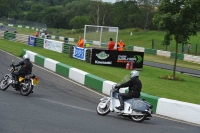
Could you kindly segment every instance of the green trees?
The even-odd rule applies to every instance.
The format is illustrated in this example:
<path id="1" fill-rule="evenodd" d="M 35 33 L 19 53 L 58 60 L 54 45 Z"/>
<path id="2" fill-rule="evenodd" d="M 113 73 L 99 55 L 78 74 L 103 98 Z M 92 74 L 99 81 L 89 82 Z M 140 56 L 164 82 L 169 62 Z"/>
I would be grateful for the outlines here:
<path id="1" fill-rule="evenodd" d="M 117 2 L 113 4 L 100 1 L 80 0 L 5 0 L 0 0 L 0 17 L 16 19 L 33 21 L 37 22 L 46 23 L 48 27 L 65 28 L 70 29 L 76 25 L 69 22 L 77 16 L 87 16 L 87 20 L 90 24 L 97 25 L 114 26 L 118 26 L 120 29 L 137 27 L 143 29 L 153 29 L 152 23 L 152 19 L 154 11 L 154 8 L 152 8 L 152 4 L 147 2 L 153 0 L 138 0 L 138 3 L 133 1 L 123 2 Z M 145 5 L 144 6 L 144 1 L 147 1 Z"/>
<path id="2" fill-rule="evenodd" d="M 24 17 L 23 16 L 22 12 L 20 8 L 21 6 L 21 0 L 0 0 L 0 16 L 8 18 L 15 18 L 19 19 Z"/>
<path id="3" fill-rule="evenodd" d="M 189 39 L 190 36 L 195 35 L 196 35 L 200 27 L 200 1 L 198 0 L 162 0 L 161 3 L 162 4 L 158 7 L 160 15 L 159 13 L 155 15 L 153 20 L 155 24 L 159 27 L 159 29 L 167 31 L 164 39 L 166 44 L 169 44 L 172 39 L 174 39 L 176 43 L 176 52 L 173 71 L 173 76 L 175 76 L 177 58 L 178 48 L 178 44 L 186 44 Z"/>
<path id="4" fill-rule="evenodd" d="M 71 19 L 69 24 L 71 27 L 75 29 L 79 29 L 85 27 L 83 26 L 88 24 L 89 25 L 90 24 L 89 20 L 87 16 L 75 16 L 75 17 Z"/>
<path id="5" fill-rule="evenodd" d="M 43 16 L 42 11 L 45 9 L 43 5 L 41 4 L 34 4 L 33 6 L 32 4 L 30 11 L 25 15 L 25 19 L 31 21 L 37 22 L 41 22 Z"/>

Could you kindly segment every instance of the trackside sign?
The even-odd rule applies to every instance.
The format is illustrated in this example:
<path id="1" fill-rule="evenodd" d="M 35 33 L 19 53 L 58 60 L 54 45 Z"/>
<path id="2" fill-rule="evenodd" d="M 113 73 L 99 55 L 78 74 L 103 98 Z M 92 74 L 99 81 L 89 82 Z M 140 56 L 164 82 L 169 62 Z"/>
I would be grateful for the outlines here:
<path id="1" fill-rule="evenodd" d="M 127 62 L 133 62 L 134 64 L 134 68 L 143 68 L 143 64 L 144 52 L 140 52 L 126 51 L 122 51 L 108 50 L 92 49 L 92 55 L 91 64 L 102 65 L 112 66 L 117 67 L 125 67 Z"/>

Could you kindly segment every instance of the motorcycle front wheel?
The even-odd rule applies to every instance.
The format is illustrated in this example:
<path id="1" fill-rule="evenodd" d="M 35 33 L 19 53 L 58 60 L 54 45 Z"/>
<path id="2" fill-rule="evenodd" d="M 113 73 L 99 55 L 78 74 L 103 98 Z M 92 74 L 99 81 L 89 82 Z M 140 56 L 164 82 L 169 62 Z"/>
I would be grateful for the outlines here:
<path id="1" fill-rule="evenodd" d="M 31 80 L 26 80 L 24 84 L 22 86 L 20 90 L 21 95 L 26 96 L 28 96 L 31 92 L 32 94 L 33 86 L 31 82 Z"/>
<path id="2" fill-rule="evenodd" d="M 101 101 L 98 105 L 96 110 L 98 114 L 103 116 L 108 114 L 110 111 L 110 102 L 107 104 L 105 108 L 101 108 L 100 105 Z"/>
<path id="3" fill-rule="evenodd" d="M 146 119 L 146 115 L 141 115 L 143 116 L 130 116 L 131 119 L 136 122 L 141 122 L 145 120 Z"/>
<path id="4" fill-rule="evenodd" d="M 9 87 L 9 83 L 8 82 L 9 77 L 10 76 L 6 75 L 1 79 L 0 84 L 0 89 L 4 91 Z"/>

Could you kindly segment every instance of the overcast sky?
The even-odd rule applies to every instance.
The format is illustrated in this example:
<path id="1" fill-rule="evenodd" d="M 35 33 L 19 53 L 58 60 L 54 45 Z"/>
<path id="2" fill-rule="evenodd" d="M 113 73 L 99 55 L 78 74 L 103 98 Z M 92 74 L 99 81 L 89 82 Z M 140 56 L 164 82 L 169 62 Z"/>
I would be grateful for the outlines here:
<path id="1" fill-rule="evenodd" d="M 112 2 L 113 3 L 117 1 L 115 0 L 102 0 L 105 2 Z"/>

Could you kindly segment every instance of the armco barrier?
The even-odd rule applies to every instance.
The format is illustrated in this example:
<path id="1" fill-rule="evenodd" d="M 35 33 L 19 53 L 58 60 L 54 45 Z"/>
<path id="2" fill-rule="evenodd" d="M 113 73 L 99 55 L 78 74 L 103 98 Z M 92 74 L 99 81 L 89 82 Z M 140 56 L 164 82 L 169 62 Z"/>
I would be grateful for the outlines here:
<path id="1" fill-rule="evenodd" d="M 30 61 L 35 62 L 36 53 L 35 53 L 31 51 L 26 51 L 27 54 L 29 54 L 30 60 Z M 24 51 L 23 53 L 25 53 Z"/>
<path id="2" fill-rule="evenodd" d="M 69 42 L 74 42 L 74 38 L 69 38 Z"/>
<path id="3" fill-rule="evenodd" d="M 197 63 L 200 64 L 200 56 L 192 56 L 192 61 L 193 63 Z"/>
<path id="4" fill-rule="evenodd" d="M 4 31 L 0 31 L 0 38 L 4 38 Z"/>
<path id="5" fill-rule="evenodd" d="M 84 85 L 94 89 L 99 92 L 102 92 L 103 82 L 106 80 L 104 79 L 91 74 L 87 74 L 85 77 L 85 81 Z"/>
<path id="6" fill-rule="evenodd" d="M 55 39 L 55 36 L 51 36 L 51 39 Z"/>
<path id="7" fill-rule="evenodd" d="M 58 40 L 59 40 L 59 36 L 55 36 L 55 39 Z"/>
<path id="8" fill-rule="evenodd" d="M 183 60 L 184 56 L 184 54 L 178 53 L 177 55 L 177 59 Z M 171 52 L 170 58 L 175 58 L 175 54 L 177 53 Z"/>
<path id="9" fill-rule="evenodd" d="M 43 48 L 44 43 L 44 39 L 42 38 L 36 38 L 36 47 L 39 47 Z"/>
<path id="10" fill-rule="evenodd" d="M 141 92 L 141 98 L 144 98 L 145 99 L 153 105 L 153 112 L 156 112 L 157 106 L 158 101 L 159 97 L 154 96 L 146 94 Z"/>
<path id="11" fill-rule="evenodd" d="M 193 123 L 200 124 L 200 105 L 193 104 L 184 102 L 162 98 L 161 97 L 158 101 L 158 107 L 156 113 L 157 111 L 157 114 L 174 118 L 176 119 L 185 121 Z"/>
<path id="12" fill-rule="evenodd" d="M 133 46 L 129 45 L 128 44 L 128 49 L 129 51 L 133 51 Z"/>
<path id="13" fill-rule="evenodd" d="M 55 72 L 56 70 L 56 64 L 60 63 L 56 61 L 49 58 L 46 58 L 44 61 L 44 67 L 50 70 Z"/>
<path id="14" fill-rule="evenodd" d="M 42 67 L 44 67 L 63 76 L 71 79 L 79 83 L 89 87 L 104 94 L 109 95 L 113 85 L 117 83 L 110 81 L 104 79 L 88 73 L 81 70 L 61 63 L 38 54 L 24 49 L 22 52 L 22 56 L 23 55 L 27 52 L 30 56 L 32 61 L 36 64 Z M 200 105 L 182 102 L 174 100 L 167 99 L 149 95 L 144 93 L 141 93 L 141 97 L 145 99 L 153 105 L 153 111 L 154 113 L 185 121 L 197 124 L 200 124 Z M 128 88 L 121 88 L 120 91 L 121 93 L 125 93 Z"/>
<path id="15" fill-rule="evenodd" d="M 64 37 L 60 36 L 59 39 L 60 40 L 64 41 Z"/>
<path id="16" fill-rule="evenodd" d="M 184 54 L 184 59 L 183 60 L 185 61 L 192 62 L 192 55 Z"/>
<path id="17" fill-rule="evenodd" d="M 75 81 L 84 85 L 85 81 L 85 75 L 90 74 L 88 73 L 76 68 L 71 68 L 69 74 L 69 78 Z"/>
<path id="18" fill-rule="evenodd" d="M 14 33 L 4 32 L 4 39 L 10 40 L 14 41 L 16 37 L 16 34 Z"/>
<path id="19" fill-rule="evenodd" d="M 145 50 L 145 48 L 141 47 L 134 46 L 133 50 L 136 51 L 140 52 L 144 52 Z"/>
<path id="20" fill-rule="evenodd" d="M 20 34 L 16 34 L 16 39 L 15 40 L 16 42 L 20 42 L 26 44 L 28 44 L 28 40 L 29 36 L 28 35 Z"/>
<path id="21" fill-rule="evenodd" d="M 70 52 L 70 46 L 74 46 L 74 45 L 66 43 L 64 43 L 63 52 L 64 53 L 65 53 L 69 54 Z"/>
<path id="22" fill-rule="evenodd" d="M 36 54 L 35 57 L 35 63 L 40 66 L 43 67 L 44 67 L 44 62 L 46 57 Z"/>
<path id="23" fill-rule="evenodd" d="M 77 44 L 78 40 L 79 39 L 74 38 L 74 42 L 76 42 Z"/>
<path id="24" fill-rule="evenodd" d="M 56 66 L 56 73 L 57 73 L 65 77 L 69 78 L 69 72 L 70 68 L 73 68 L 70 66 L 66 65 L 62 63 L 57 63 Z"/>
<path id="25" fill-rule="evenodd" d="M 13 27 L 13 24 L 4 24 L 4 26 L 8 26 Z"/>
<path id="26" fill-rule="evenodd" d="M 156 55 L 160 56 L 164 56 L 165 57 L 170 58 L 171 54 L 171 52 L 167 51 L 157 50 L 157 54 Z"/>
<path id="27" fill-rule="evenodd" d="M 157 54 L 157 50 L 153 49 L 151 49 L 145 48 L 144 52 L 150 54 L 156 55 Z"/>

